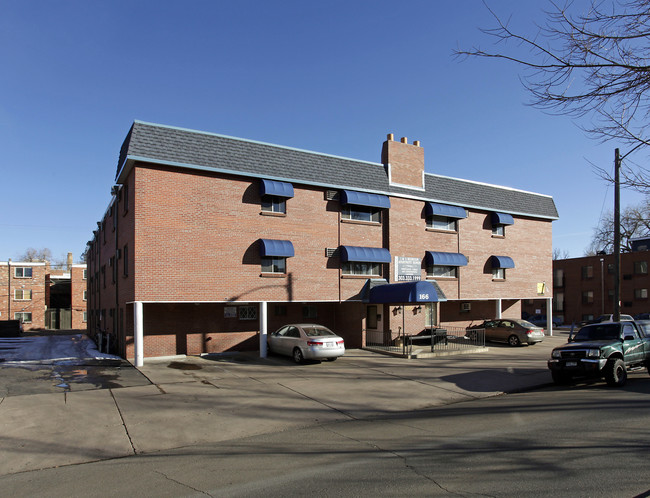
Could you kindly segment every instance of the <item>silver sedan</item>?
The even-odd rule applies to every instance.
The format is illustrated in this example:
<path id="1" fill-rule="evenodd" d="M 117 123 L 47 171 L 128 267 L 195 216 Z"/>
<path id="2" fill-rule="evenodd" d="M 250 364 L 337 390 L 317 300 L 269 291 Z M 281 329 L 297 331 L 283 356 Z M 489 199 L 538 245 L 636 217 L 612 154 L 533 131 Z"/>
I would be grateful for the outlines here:
<path id="1" fill-rule="evenodd" d="M 270 352 L 290 356 L 294 359 L 295 363 L 300 363 L 305 359 L 310 359 L 334 361 L 345 353 L 344 340 L 326 327 L 316 324 L 290 324 L 282 327 L 268 337 L 268 347 Z"/>

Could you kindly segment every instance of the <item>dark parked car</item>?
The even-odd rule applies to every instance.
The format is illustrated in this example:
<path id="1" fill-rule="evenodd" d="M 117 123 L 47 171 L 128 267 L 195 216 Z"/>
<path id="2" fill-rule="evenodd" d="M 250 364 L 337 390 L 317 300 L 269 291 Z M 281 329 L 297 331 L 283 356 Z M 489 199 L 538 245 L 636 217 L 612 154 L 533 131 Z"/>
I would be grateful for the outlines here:
<path id="1" fill-rule="evenodd" d="M 475 339 L 478 331 L 473 329 L 485 329 L 485 341 L 506 342 L 512 346 L 518 346 L 522 344 L 527 344 L 531 345 L 543 341 L 545 335 L 544 329 L 522 319 L 493 319 L 484 321 L 480 324 L 469 327 L 466 334 L 470 339 Z"/>
<path id="2" fill-rule="evenodd" d="M 527 318 L 525 320 L 536 325 L 540 327 L 548 327 L 547 321 L 547 315 L 543 314 L 534 314 L 536 315 L 531 315 Z M 562 320 L 558 317 L 552 316 L 553 327 L 558 327 L 562 325 Z"/>

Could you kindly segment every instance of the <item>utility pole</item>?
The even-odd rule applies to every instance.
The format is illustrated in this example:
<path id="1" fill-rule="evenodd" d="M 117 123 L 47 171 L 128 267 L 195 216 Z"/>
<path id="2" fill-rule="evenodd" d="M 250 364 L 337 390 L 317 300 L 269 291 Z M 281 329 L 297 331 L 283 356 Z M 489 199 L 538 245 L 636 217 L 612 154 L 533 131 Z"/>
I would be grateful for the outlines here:
<path id="1" fill-rule="evenodd" d="M 614 213 L 614 294 L 614 312 L 613 321 L 617 322 L 620 321 L 620 288 L 621 284 L 620 259 L 620 169 L 621 161 L 619 149 L 615 148 L 615 170 Z"/>

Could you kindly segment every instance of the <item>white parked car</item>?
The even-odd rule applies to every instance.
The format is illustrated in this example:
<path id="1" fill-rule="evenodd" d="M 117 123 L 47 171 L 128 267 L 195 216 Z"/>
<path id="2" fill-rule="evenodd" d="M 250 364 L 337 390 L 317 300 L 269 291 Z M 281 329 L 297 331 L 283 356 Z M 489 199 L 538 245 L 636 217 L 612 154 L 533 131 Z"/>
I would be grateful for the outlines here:
<path id="1" fill-rule="evenodd" d="M 282 327 L 268 337 L 268 347 L 270 352 L 290 356 L 294 359 L 295 363 L 300 363 L 305 359 L 309 359 L 334 361 L 345 353 L 344 340 L 326 327 L 316 324 L 290 324 Z"/>

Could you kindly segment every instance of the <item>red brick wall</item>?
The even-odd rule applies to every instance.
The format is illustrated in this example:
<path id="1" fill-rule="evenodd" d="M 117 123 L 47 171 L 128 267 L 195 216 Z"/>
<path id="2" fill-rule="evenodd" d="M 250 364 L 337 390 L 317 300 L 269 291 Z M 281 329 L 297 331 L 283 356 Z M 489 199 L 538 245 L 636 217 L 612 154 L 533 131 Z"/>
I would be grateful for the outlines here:
<path id="1" fill-rule="evenodd" d="M 565 323 L 579 322 L 590 316 L 596 317 L 603 313 L 613 313 L 614 303 L 610 293 L 614 291 L 614 274 L 608 271 L 608 265 L 614 265 L 614 255 L 600 255 L 553 261 L 554 269 L 561 269 L 564 273 L 563 282 L 554 282 L 554 292 L 563 294 L 564 311 L 554 311 L 554 315 L 563 315 Z M 650 299 L 634 295 L 636 289 L 646 289 L 650 293 L 650 274 L 641 274 L 635 273 L 635 262 L 645 262 L 650 266 L 650 252 L 646 251 L 621 254 L 621 313 L 633 315 L 650 312 Z M 593 296 L 593 302 L 589 304 L 583 302 L 583 295 L 584 291 L 591 291 Z M 582 278 L 582 267 L 592 266 L 592 276 L 588 278 Z M 601 267 L 601 257 L 603 262 Z"/>
<path id="2" fill-rule="evenodd" d="M 46 268 L 45 263 L 11 262 L 10 266 L 4 262 L 0 267 L 0 311 L 2 315 L 0 319 L 5 320 L 13 320 L 16 312 L 32 312 L 32 323 L 24 323 L 24 330 L 34 330 L 45 329 L 45 305 L 46 299 L 45 290 Z M 16 267 L 32 267 L 32 278 L 18 278 L 14 276 Z M 15 289 L 32 290 L 32 300 L 15 300 Z"/>

